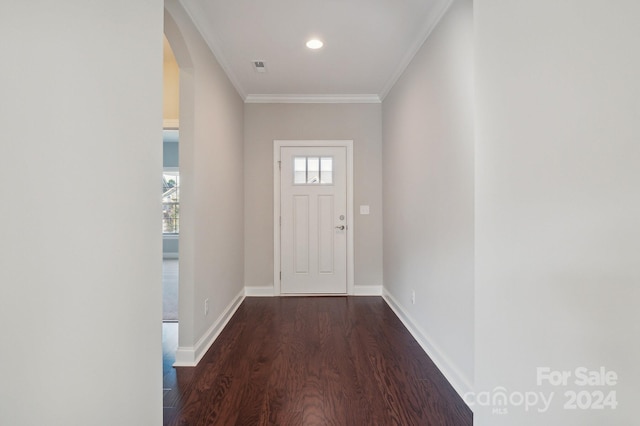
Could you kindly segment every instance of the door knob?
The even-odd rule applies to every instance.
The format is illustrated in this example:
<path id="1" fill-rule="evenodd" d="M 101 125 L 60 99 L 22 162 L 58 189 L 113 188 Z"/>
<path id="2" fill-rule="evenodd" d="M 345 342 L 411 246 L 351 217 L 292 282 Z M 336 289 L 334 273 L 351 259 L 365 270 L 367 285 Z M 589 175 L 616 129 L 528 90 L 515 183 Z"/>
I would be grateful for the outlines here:
<path id="1" fill-rule="evenodd" d="M 345 228 L 345 226 L 343 225 L 339 226 L 336 226 L 335 228 L 340 230 L 344 230 Z"/>

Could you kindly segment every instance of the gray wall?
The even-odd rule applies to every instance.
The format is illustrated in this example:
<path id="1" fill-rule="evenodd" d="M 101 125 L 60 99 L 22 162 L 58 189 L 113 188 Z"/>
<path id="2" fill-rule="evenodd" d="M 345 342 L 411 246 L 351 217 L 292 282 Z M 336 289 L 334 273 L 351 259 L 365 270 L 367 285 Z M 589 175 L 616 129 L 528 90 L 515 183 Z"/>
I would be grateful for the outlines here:
<path id="1" fill-rule="evenodd" d="M 2 57 L 0 124 L 3 133 L 0 169 L 4 201 L 0 234 L 0 321 L 3 328 L 0 355 L 0 425 L 157 425 L 162 423 L 161 307 L 161 244 L 158 183 L 162 167 L 161 125 L 162 45 L 163 1 L 70 0 L 61 2 L 5 2 L 0 17 L 0 42 Z"/>
<path id="2" fill-rule="evenodd" d="M 179 308 L 180 312 L 179 348 L 177 356 L 192 353 L 197 343 L 217 321 L 227 308 L 243 290 L 243 245 L 244 241 L 243 206 L 243 102 L 181 5 L 177 0 L 166 0 L 165 5 L 168 12 L 165 22 L 165 32 L 180 68 L 180 139 L 179 148 L 181 183 L 180 274 Z M 209 313 L 205 315 L 203 303 L 209 299 Z"/>
<path id="3" fill-rule="evenodd" d="M 640 142 L 640 28 L 636 20 L 640 13 L 640 3 L 633 1 L 602 2 L 593 0 L 560 2 L 547 0 L 531 2 L 477 1 L 475 13 L 476 38 L 477 136 L 476 175 L 476 390 L 490 391 L 499 385 L 511 390 L 555 393 L 553 404 L 547 413 L 510 406 L 508 415 L 491 415 L 491 407 L 475 407 L 477 425 L 629 425 L 638 423 L 640 332 L 640 260 Z M 565 391 L 616 391 L 619 405 L 616 409 L 564 410 Z M 592 387 L 575 385 L 575 368 L 615 370 L 619 378 L 616 386 Z M 567 386 L 536 386 L 536 371 L 539 366 L 572 373 Z"/>
<path id="4" fill-rule="evenodd" d="M 472 389 L 473 380 L 474 237 L 474 174 L 473 20 L 472 1 L 458 0 L 451 7 L 383 102 L 384 287 L 387 298 L 405 318 L 437 364 L 461 394 Z M 415 291 L 415 305 L 411 302 Z"/>
<path id="5" fill-rule="evenodd" d="M 380 104 L 245 104 L 245 286 L 250 287 L 273 287 L 273 141 L 280 139 L 286 140 L 297 139 L 350 139 L 354 141 L 354 194 L 355 216 L 354 252 L 355 258 L 354 285 L 359 286 L 382 286 L 382 240 L 381 153 Z M 371 205 L 371 215 L 359 216 L 358 205 Z"/>
<path id="6" fill-rule="evenodd" d="M 163 258 L 168 259 L 175 259 L 179 257 L 179 236 L 171 236 L 163 235 Z"/>
<path id="7" fill-rule="evenodd" d="M 173 142 L 163 141 L 163 167 L 179 167 L 179 146 L 178 142 Z"/>

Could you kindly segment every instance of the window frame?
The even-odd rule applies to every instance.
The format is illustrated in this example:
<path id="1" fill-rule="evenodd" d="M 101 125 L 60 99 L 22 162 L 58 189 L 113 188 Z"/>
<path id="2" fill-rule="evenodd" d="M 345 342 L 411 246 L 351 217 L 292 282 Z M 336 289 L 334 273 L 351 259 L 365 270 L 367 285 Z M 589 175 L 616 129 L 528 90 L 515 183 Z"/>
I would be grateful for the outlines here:
<path id="1" fill-rule="evenodd" d="M 177 202 L 173 203 L 165 203 L 162 199 L 162 209 L 163 215 L 165 205 L 172 204 L 176 205 L 178 208 L 178 213 L 180 207 L 180 172 L 179 167 L 163 167 L 163 179 L 165 174 L 177 174 L 178 179 L 177 186 L 178 187 L 177 194 Z M 164 216 L 162 220 L 163 224 L 162 229 L 162 233 L 163 237 L 170 237 L 178 238 L 180 231 L 180 218 L 179 213 L 176 220 L 177 224 L 177 232 L 165 232 L 164 221 Z"/>

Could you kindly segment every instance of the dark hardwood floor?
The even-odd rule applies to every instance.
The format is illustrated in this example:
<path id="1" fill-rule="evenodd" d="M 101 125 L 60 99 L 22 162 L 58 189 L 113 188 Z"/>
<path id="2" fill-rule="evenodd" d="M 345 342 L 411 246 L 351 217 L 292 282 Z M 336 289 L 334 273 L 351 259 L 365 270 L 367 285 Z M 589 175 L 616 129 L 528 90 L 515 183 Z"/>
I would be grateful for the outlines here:
<path id="1" fill-rule="evenodd" d="M 246 298 L 234 316 L 196 368 L 176 368 L 174 373 L 165 369 L 164 425 L 367 425 L 442 425 L 461 426 L 472 425 L 472 413 L 381 297 L 288 297 L 284 298 Z"/>

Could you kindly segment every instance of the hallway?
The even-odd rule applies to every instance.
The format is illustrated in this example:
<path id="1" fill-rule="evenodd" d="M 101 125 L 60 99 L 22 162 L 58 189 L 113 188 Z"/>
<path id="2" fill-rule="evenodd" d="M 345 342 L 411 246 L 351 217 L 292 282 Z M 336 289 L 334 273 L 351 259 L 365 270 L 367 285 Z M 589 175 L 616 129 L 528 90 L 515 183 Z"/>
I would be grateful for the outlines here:
<path id="1" fill-rule="evenodd" d="M 472 414 L 453 389 L 381 297 L 276 297 L 272 298 L 247 298 L 197 367 L 175 369 L 175 376 L 166 370 L 172 353 L 165 351 L 165 388 L 171 387 L 164 396 L 164 424 L 215 425 L 298 425 L 323 424 L 346 425 L 472 425 Z M 172 344 L 170 332 L 162 343 Z"/>

